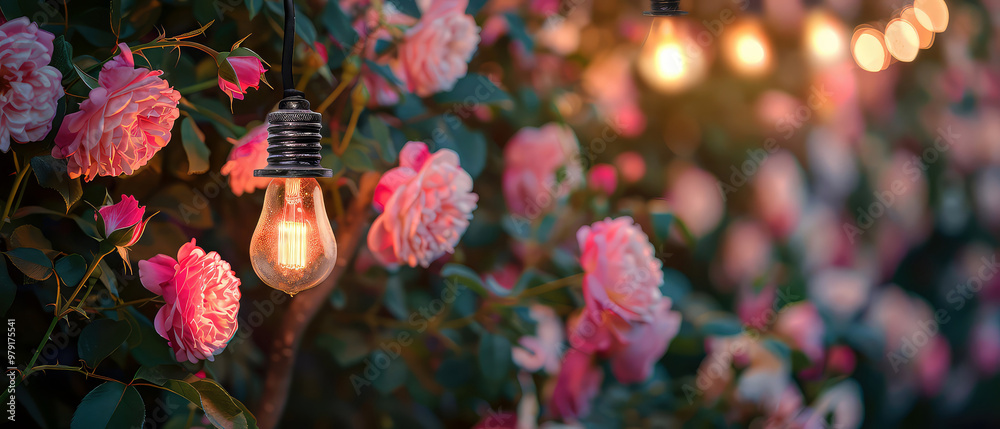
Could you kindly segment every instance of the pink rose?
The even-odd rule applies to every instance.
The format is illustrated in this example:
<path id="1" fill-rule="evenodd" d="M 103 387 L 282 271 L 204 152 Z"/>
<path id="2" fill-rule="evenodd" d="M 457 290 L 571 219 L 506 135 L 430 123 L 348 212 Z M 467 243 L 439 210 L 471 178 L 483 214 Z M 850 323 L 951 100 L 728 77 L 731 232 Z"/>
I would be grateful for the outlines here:
<path id="1" fill-rule="evenodd" d="M 794 155 L 786 151 L 780 151 L 765 159 L 761 164 L 759 170 L 754 178 L 755 201 L 758 214 L 775 237 L 782 239 L 787 238 L 798 227 L 805 204 L 806 192 L 802 171 Z"/>
<path id="2" fill-rule="evenodd" d="M 221 170 L 221 174 L 229 176 L 230 187 L 235 196 L 239 196 L 245 193 L 251 193 L 259 189 L 266 189 L 271 179 L 264 177 L 257 177 L 253 175 L 255 169 L 261 169 L 266 167 L 268 154 L 267 150 L 268 144 L 267 139 L 268 135 L 267 123 L 256 127 L 238 140 L 229 139 L 234 146 L 229 155 L 228 160 Z"/>
<path id="3" fill-rule="evenodd" d="M 135 68 L 132 54 L 127 45 L 119 44 L 122 53 L 104 65 L 98 80 L 99 86 L 91 90 L 88 99 L 81 103 L 79 111 L 66 116 L 56 136 L 52 156 L 56 158 L 68 158 L 68 173 L 72 179 L 85 174 L 87 182 L 98 176 L 117 176 L 123 174 L 130 174 L 147 163 L 170 139 L 170 131 L 179 114 L 177 107 L 181 95 L 160 77 L 162 70 L 151 71 L 144 68 Z"/>
<path id="4" fill-rule="evenodd" d="M 22 143 L 41 140 L 50 132 L 58 101 L 64 94 L 61 84 L 62 74 L 55 68 L 48 65 L 52 56 L 54 35 L 38 28 L 37 24 L 30 22 L 25 16 L 0 24 L 0 151 L 8 152 L 11 140 Z"/>
<path id="5" fill-rule="evenodd" d="M 803 302 L 790 305 L 782 309 L 779 317 L 774 327 L 774 331 L 779 335 L 789 339 L 791 344 L 802 351 L 814 365 L 804 371 L 809 375 L 816 375 L 816 372 L 822 368 L 822 364 L 825 353 L 823 340 L 826 331 L 824 323 L 815 306 L 809 302 Z"/>
<path id="6" fill-rule="evenodd" d="M 264 79 L 264 74 L 267 70 L 259 58 L 252 56 L 227 56 L 220 65 L 218 81 L 219 87 L 229 96 L 230 100 L 237 99 L 243 100 L 248 88 L 258 89 L 259 85 L 262 80 L 266 83 Z"/>
<path id="7" fill-rule="evenodd" d="M 399 61 L 397 74 L 403 77 L 410 91 L 422 97 L 445 91 L 451 90 L 459 79 L 467 74 L 468 64 L 480 41 L 479 28 L 472 17 L 464 13 L 468 4 L 468 0 L 435 0 L 423 11 L 420 21 L 407 31 L 404 42 L 399 45 Z"/>
<path id="8" fill-rule="evenodd" d="M 628 216 L 597 222 L 590 226 L 583 226 L 577 233 L 581 253 L 580 262 L 584 271 L 583 290 L 587 308 L 599 311 L 607 310 L 628 322 L 637 321 L 649 322 L 654 316 L 657 302 L 662 296 L 659 288 L 663 282 L 661 261 L 656 258 L 653 246 L 644 232 Z"/>
<path id="9" fill-rule="evenodd" d="M 95 214 L 95 220 L 103 220 L 104 226 L 105 237 L 107 237 L 117 230 L 130 228 L 136 226 L 129 241 L 125 244 L 119 246 L 127 247 L 131 246 L 137 242 L 141 236 L 148 221 L 144 222 L 143 217 L 145 213 L 145 206 L 139 207 L 136 199 L 131 196 L 122 195 L 120 202 L 110 205 L 103 206 L 98 210 L 99 214 Z"/>
<path id="10" fill-rule="evenodd" d="M 518 216 L 534 219 L 551 208 L 555 201 L 566 196 L 583 181 L 583 173 L 579 161 L 579 144 L 572 130 L 565 126 L 553 123 L 540 128 L 527 127 L 522 129 L 509 141 L 504 150 L 505 169 L 502 180 L 503 191 L 509 211 Z M 562 177 L 557 177 L 561 170 Z"/>
<path id="11" fill-rule="evenodd" d="M 596 397 L 603 379 L 603 372 L 595 363 L 592 356 L 571 348 L 566 354 L 551 398 L 551 407 L 554 415 L 570 421 L 589 415 L 592 400 Z"/>
<path id="12" fill-rule="evenodd" d="M 447 253 L 451 253 L 468 227 L 479 196 L 472 192 L 473 183 L 471 176 L 460 167 L 458 155 L 454 151 L 443 149 L 431 154 L 423 142 L 408 142 L 400 153 L 400 166 L 385 173 L 376 187 L 373 206 L 384 213 L 377 217 L 368 235 L 368 245 L 374 255 L 383 265 L 394 267 L 400 264 L 428 267 L 430 263 Z"/>
<path id="13" fill-rule="evenodd" d="M 192 363 L 205 359 L 214 362 L 214 356 L 222 352 L 237 330 L 240 304 L 240 281 L 230 267 L 215 251 L 207 253 L 193 240 L 179 248 L 177 259 L 161 254 L 139 263 L 140 279 L 144 287 L 155 294 L 163 296 L 165 304 L 157 313 L 154 323 L 157 333 L 167 340 L 174 351 L 178 362 L 186 360 Z"/>
<path id="14" fill-rule="evenodd" d="M 543 369 L 549 374 L 554 374 L 558 372 L 561 358 L 564 335 L 562 323 L 558 316 L 552 308 L 541 304 L 531 304 L 530 309 L 531 318 L 536 322 L 536 336 L 522 336 L 518 342 L 519 346 L 512 347 L 512 359 L 519 367 L 529 372 L 536 372 Z"/>
<path id="15" fill-rule="evenodd" d="M 666 200 L 673 211 L 695 237 L 701 237 L 715 230 L 722 219 L 725 211 L 725 202 L 720 192 L 719 181 L 710 173 L 695 166 L 682 166 L 674 179 L 666 196 Z"/>
<path id="16" fill-rule="evenodd" d="M 617 172 L 614 166 L 607 164 L 599 164 L 593 166 L 589 172 L 588 184 L 591 189 L 609 195 L 615 192 L 617 185 Z"/>

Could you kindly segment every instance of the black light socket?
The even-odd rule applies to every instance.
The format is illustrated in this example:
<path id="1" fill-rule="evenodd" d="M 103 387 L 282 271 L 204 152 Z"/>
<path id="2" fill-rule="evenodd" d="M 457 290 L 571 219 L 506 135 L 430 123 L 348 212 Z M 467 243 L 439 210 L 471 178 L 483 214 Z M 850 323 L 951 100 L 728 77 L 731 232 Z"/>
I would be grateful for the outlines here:
<path id="1" fill-rule="evenodd" d="M 644 15 L 649 16 L 678 16 L 687 14 L 687 12 L 680 9 L 680 0 L 651 0 L 650 10 L 645 12 Z"/>
<path id="2" fill-rule="evenodd" d="M 322 114 L 310 110 L 310 105 L 301 92 L 286 89 L 284 98 L 279 103 L 278 110 L 268 114 L 268 167 L 254 171 L 254 177 L 289 178 L 332 178 L 332 170 L 321 167 L 321 144 Z"/>

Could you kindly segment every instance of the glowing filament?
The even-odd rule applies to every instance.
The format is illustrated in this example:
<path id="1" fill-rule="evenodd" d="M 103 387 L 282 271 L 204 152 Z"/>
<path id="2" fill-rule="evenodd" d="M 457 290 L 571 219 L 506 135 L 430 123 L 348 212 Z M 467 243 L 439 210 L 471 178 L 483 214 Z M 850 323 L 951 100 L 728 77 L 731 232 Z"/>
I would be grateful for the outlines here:
<path id="1" fill-rule="evenodd" d="M 308 223 L 288 221 L 283 221 L 279 224 L 278 247 L 278 253 L 279 263 L 282 267 L 290 269 L 302 269 L 306 267 L 306 262 L 308 238 Z"/>

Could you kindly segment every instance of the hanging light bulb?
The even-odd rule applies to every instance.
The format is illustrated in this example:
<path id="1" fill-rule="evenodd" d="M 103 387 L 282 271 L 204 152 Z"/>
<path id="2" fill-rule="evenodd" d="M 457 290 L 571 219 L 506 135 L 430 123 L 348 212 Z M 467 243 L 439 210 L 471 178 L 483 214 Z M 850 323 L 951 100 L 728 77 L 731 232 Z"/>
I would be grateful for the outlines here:
<path id="1" fill-rule="evenodd" d="M 693 37 L 687 21 L 675 17 L 687 13 L 679 9 L 679 0 L 665 1 L 652 0 L 650 10 L 644 14 L 653 17 L 653 22 L 637 62 L 638 70 L 644 81 L 658 91 L 665 93 L 677 93 L 694 85 L 703 78 L 708 68 L 707 52 Z"/>
<path id="2" fill-rule="evenodd" d="M 293 90 L 291 56 L 294 38 L 294 7 L 290 0 L 285 0 L 285 34 L 282 72 L 285 98 L 279 103 L 277 111 L 268 114 L 268 166 L 255 171 L 253 176 L 273 178 L 266 191 L 264 206 L 251 241 L 250 254 L 253 268 L 262 281 L 271 287 L 293 295 L 320 284 L 332 271 L 337 258 L 337 245 L 331 225 L 327 216 L 320 186 L 315 178 L 332 177 L 332 170 L 321 167 L 321 140 L 322 114 L 312 111 L 303 93 Z"/>

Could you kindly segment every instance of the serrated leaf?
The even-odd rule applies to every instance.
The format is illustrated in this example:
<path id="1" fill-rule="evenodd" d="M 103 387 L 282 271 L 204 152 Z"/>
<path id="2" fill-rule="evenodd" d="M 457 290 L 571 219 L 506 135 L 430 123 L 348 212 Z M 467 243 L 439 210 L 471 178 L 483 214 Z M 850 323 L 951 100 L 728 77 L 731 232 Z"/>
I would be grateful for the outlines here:
<path id="1" fill-rule="evenodd" d="M 463 265 L 450 263 L 445 265 L 441 270 L 440 275 L 446 282 L 450 282 L 470 289 L 480 296 L 488 296 L 489 292 L 478 274 L 471 269 Z"/>
<path id="2" fill-rule="evenodd" d="M 178 365 L 157 365 L 155 366 L 142 366 L 136 373 L 133 380 L 140 379 L 148 381 L 157 385 L 162 386 L 170 380 L 183 380 L 190 374 L 184 368 Z"/>
<path id="3" fill-rule="evenodd" d="M 78 343 L 78 354 L 86 363 L 89 367 L 94 368 L 105 358 L 116 350 L 124 343 L 132 331 L 128 322 L 109 319 L 99 319 L 90 323 L 82 330 Z"/>
<path id="4" fill-rule="evenodd" d="M 189 384 L 200 394 L 201 405 L 210 421 L 218 427 L 227 428 L 256 428 L 256 419 L 248 412 L 244 412 L 245 406 L 237 405 L 238 401 L 231 397 L 222 387 L 212 380 L 202 379 Z"/>
<path id="5" fill-rule="evenodd" d="M 49 155 L 35 157 L 31 159 L 31 164 L 37 180 L 40 186 L 57 191 L 62 197 L 66 206 L 66 212 L 68 213 L 70 209 L 82 196 L 83 192 L 79 177 L 72 179 L 69 177 L 67 169 L 67 161 L 64 159 L 56 159 Z"/>
<path id="6" fill-rule="evenodd" d="M 51 262 L 40 249 L 29 248 L 17 248 L 4 252 L 14 265 L 26 276 L 35 280 L 41 281 L 50 277 L 53 271 Z"/>
<path id="7" fill-rule="evenodd" d="M 64 35 L 60 35 L 53 40 L 53 51 L 50 65 L 56 68 L 64 78 L 74 73 L 74 68 L 72 60 L 72 45 L 66 41 Z"/>
<path id="8" fill-rule="evenodd" d="M 94 389 L 86 395 L 74 413 L 71 424 L 71 429 L 116 428 L 142 427 L 145 419 L 145 407 L 141 397 L 134 387 L 115 382 L 107 382 Z"/>
<path id="9" fill-rule="evenodd" d="M 181 126 L 183 146 L 187 155 L 189 165 L 188 172 L 189 175 L 200 174 L 207 172 L 210 166 L 209 161 L 210 152 L 205 143 L 205 137 L 203 133 L 197 126 L 192 118 L 188 117 L 182 121 L 182 126 Z"/>

